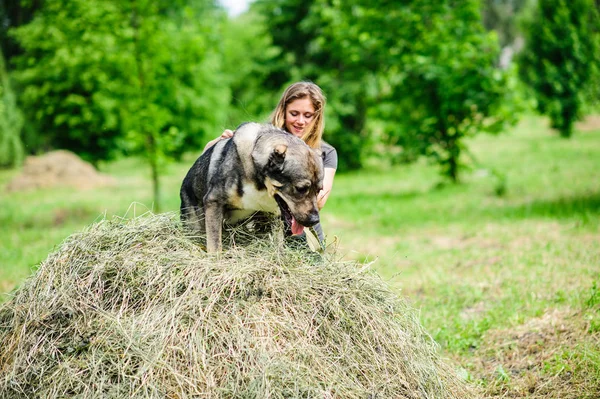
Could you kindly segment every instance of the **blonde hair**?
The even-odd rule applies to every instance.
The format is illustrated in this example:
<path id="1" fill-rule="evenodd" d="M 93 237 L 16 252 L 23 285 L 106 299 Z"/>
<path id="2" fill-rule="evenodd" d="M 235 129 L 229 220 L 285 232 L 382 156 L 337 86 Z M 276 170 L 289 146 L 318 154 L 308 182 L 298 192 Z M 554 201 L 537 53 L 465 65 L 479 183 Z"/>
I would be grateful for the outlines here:
<path id="1" fill-rule="evenodd" d="M 326 99 L 319 86 L 311 82 L 301 81 L 290 85 L 284 92 L 274 111 L 270 117 L 270 123 L 279 128 L 286 129 L 285 124 L 285 116 L 286 108 L 289 103 L 298 99 L 309 98 L 315 110 L 315 117 L 311 124 L 302 138 L 311 148 L 317 149 L 321 147 L 321 143 L 324 126 L 324 111 Z"/>

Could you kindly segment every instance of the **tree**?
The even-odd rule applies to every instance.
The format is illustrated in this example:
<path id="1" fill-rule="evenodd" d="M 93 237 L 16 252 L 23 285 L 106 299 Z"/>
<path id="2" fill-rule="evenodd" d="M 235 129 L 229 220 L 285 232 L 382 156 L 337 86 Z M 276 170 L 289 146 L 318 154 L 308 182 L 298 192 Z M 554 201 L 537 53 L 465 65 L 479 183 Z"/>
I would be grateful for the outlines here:
<path id="1" fill-rule="evenodd" d="M 197 148 L 207 136 L 212 137 L 222 124 L 229 99 L 229 91 L 221 74 L 221 58 L 214 40 L 217 32 L 210 29 L 210 25 L 197 25 L 196 17 L 208 18 L 218 24 L 218 14 L 209 7 L 213 2 L 200 3 L 204 8 L 194 10 L 183 2 L 179 5 L 168 0 L 163 3 L 152 0 L 132 0 L 121 4 L 124 20 L 129 22 L 128 29 L 123 32 L 122 43 L 130 55 L 128 73 L 121 76 L 122 88 L 122 98 L 127 99 L 121 110 L 122 130 L 125 134 L 125 147 L 131 153 L 142 154 L 149 162 L 153 187 L 155 209 L 160 210 L 160 188 L 159 173 L 165 160 L 171 157 L 179 157 L 187 148 Z"/>
<path id="2" fill-rule="evenodd" d="M 339 170 L 359 169 L 362 165 L 362 156 L 367 135 L 365 130 L 366 116 L 368 108 L 368 72 L 365 67 L 345 58 L 345 53 L 340 46 L 339 36 L 331 37 L 327 34 L 332 25 L 327 13 L 331 8 L 330 3 L 317 0 L 282 0 L 268 1 L 258 0 L 251 7 L 263 15 L 274 44 L 281 49 L 281 53 L 275 58 L 266 81 L 269 86 L 279 90 L 292 81 L 303 80 L 311 80 L 318 84 L 323 90 L 327 98 L 326 122 L 324 139 L 336 147 L 339 155 Z M 343 35 L 347 32 L 343 28 L 339 35 Z"/>
<path id="3" fill-rule="evenodd" d="M 252 9 L 237 17 L 227 21 L 223 33 L 222 49 L 223 53 L 223 71 L 231 91 L 231 102 L 227 118 L 227 128 L 234 128 L 242 122 L 266 120 L 279 99 L 279 83 L 275 83 L 272 73 L 281 51 L 278 47 L 273 45 L 271 36 L 267 30 L 264 16 Z"/>
<path id="4" fill-rule="evenodd" d="M 43 0 L 0 0 L 0 47 L 2 50 L 5 58 L 6 68 L 10 70 L 9 65 L 12 57 L 23 52 L 18 43 L 12 36 L 8 34 L 9 30 L 16 27 L 30 22 L 34 15 L 42 6 Z"/>
<path id="5" fill-rule="evenodd" d="M 16 98 L 12 89 L 10 80 L 5 65 L 5 60 L 2 52 L 0 49 L 0 167 L 14 167 L 22 163 L 24 155 L 24 150 L 20 135 L 23 124 L 22 115 L 16 103 Z"/>
<path id="6" fill-rule="evenodd" d="M 517 21 L 528 0 L 484 0 L 482 3 L 482 12 L 483 24 L 487 30 L 493 30 L 497 32 L 499 43 L 503 48 L 514 43 L 519 34 Z"/>
<path id="7" fill-rule="evenodd" d="M 386 135 L 392 144 L 402 147 L 407 154 L 425 155 L 437 162 L 444 175 L 457 183 L 465 148 L 464 139 L 482 132 L 498 133 L 509 123 L 515 122 L 519 103 L 514 94 L 515 79 L 511 79 L 512 70 L 502 71 L 497 66 L 499 49 L 495 34 L 485 32 L 481 22 L 478 1 L 452 2 L 422 2 L 414 2 L 416 6 L 410 14 L 415 28 L 403 37 L 408 41 L 404 49 L 398 48 L 396 55 L 387 60 L 388 72 L 383 75 L 384 96 L 379 116 L 385 123 Z"/>
<path id="8" fill-rule="evenodd" d="M 561 136 L 567 138 L 572 135 L 574 123 L 580 117 L 585 94 L 591 89 L 598 93 L 598 89 L 590 86 L 598 72 L 598 65 L 600 61 L 600 39 L 598 24 L 600 20 L 598 9 L 593 0 L 540 0 L 531 17 L 525 24 L 526 47 L 518 59 L 522 80 L 531 87 L 537 100 L 537 107 L 540 112 L 550 117 L 552 127 L 558 130 Z"/>
<path id="9" fill-rule="evenodd" d="M 22 88 L 21 101 L 27 118 L 41 134 L 43 146 L 69 149 L 94 163 L 111 158 L 121 153 L 141 155 L 147 159 L 151 168 L 156 210 L 160 207 L 159 173 L 163 161 L 171 157 L 178 157 L 187 149 L 200 147 L 206 137 L 212 137 L 222 124 L 229 99 L 228 89 L 223 84 L 218 47 L 220 21 L 224 16 L 210 0 L 199 1 L 101 0 L 61 0 L 45 3 L 31 23 L 15 29 L 14 33 L 25 53 L 17 58 L 15 77 Z M 211 19 L 211 24 L 197 23 L 202 19 Z"/>

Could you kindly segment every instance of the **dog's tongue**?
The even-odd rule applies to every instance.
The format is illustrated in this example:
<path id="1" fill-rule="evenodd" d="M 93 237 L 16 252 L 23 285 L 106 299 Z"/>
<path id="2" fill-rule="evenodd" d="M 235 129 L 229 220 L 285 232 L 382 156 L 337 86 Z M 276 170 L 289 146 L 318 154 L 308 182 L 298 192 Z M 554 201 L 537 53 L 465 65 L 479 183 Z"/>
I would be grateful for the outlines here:
<path id="1" fill-rule="evenodd" d="M 294 217 L 292 215 L 292 223 L 291 225 L 292 235 L 298 235 L 302 233 L 304 229 L 304 226 L 298 223 Z"/>

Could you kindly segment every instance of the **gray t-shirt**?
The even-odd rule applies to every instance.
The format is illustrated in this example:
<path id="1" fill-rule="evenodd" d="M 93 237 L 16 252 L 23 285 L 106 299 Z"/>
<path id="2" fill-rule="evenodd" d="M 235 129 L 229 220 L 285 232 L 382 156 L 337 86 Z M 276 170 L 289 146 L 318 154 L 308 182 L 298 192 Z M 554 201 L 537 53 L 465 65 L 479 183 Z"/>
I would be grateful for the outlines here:
<path id="1" fill-rule="evenodd" d="M 321 144 L 323 163 L 324 168 L 330 168 L 337 169 L 338 165 L 338 158 L 336 149 L 332 146 L 324 141 L 322 141 Z"/>

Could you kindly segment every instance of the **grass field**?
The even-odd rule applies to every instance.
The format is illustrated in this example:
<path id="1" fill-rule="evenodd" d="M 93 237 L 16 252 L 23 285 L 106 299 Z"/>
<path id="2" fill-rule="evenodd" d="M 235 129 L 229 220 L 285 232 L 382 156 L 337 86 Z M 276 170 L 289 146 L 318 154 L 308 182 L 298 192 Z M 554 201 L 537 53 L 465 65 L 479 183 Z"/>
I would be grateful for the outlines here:
<path id="1" fill-rule="evenodd" d="M 475 160 L 459 185 L 443 184 L 434 167 L 425 163 L 339 175 L 322 217 L 331 247 L 336 246 L 339 256 L 369 263 L 420 311 L 422 322 L 447 355 L 461 367 L 463 375 L 482 387 L 484 397 L 577 398 L 600 398 L 600 124 L 577 131 L 571 140 L 563 140 L 549 130 L 543 119 L 532 117 L 524 119 L 516 128 L 500 136 L 479 136 L 468 143 Z M 117 186 L 92 190 L 56 189 L 6 194 L 0 196 L 0 292 L 7 293 L 20 283 L 65 237 L 103 217 L 141 215 L 152 207 L 148 170 L 139 160 L 129 159 L 103 165 L 101 171 L 115 177 Z M 171 165 L 163 178 L 164 211 L 178 211 L 178 187 L 192 161 L 191 157 L 183 163 Z M 0 171 L 1 188 L 19 171 Z"/>

